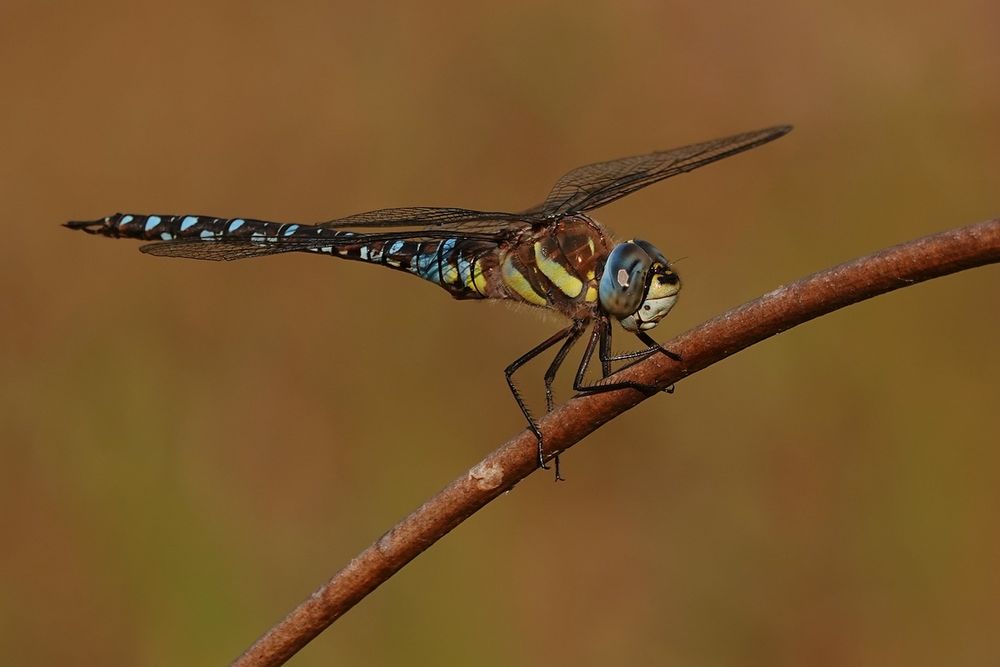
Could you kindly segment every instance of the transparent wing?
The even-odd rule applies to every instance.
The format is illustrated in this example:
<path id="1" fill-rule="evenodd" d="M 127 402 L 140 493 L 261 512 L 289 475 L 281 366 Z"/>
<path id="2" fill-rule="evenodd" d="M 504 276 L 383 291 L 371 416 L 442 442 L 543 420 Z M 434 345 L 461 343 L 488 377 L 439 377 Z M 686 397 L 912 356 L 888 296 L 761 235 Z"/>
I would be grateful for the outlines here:
<path id="1" fill-rule="evenodd" d="M 361 213 L 322 223 L 320 227 L 336 229 L 343 228 L 395 228 L 414 227 L 424 229 L 444 227 L 477 233 L 492 233 L 497 234 L 531 225 L 535 220 L 526 215 L 501 212 L 488 212 L 457 208 L 419 207 L 382 209 Z"/>
<path id="2" fill-rule="evenodd" d="M 313 228 L 338 230 L 359 229 L 391 229 L 395 231 L 344 234 L 336 237 L 311 237 L 303 235 L 265 238 L 232 237 L 211 239 L 185 238 L 148 244 L 139 248 L 142 252 L 154 255 L 209 260 L 231 260 L 349 245 L 356 245 L 379 240 L 413 240 L 449 238 L 499 242 L 510 237 L 513 232 L 566 215 L 592 210 L 656 182 L 764 144 L 782 136 L 791 130 L 791 126 L 778 126 L 669 150 L 588 165 L 572 170 L 559 179 L 543 203 L 521 213 L 491 212 L 458 208 L 416 207 L 381 209 L 357 214 L 319 224 Z"/>
<path id="3" fill-rule="evenodd" d="M 543 203 L 524 212 L 524 216 L 550 218 L 592 210 L 661 180 L 686 172 L 777 139 L 790 131 L 792 126 L 777 126 L 664 151 L 587 165 L 570 171 L 559 179 Z"/>
<path id="4" fill-rule="evenodd" d="M 252 243 L 248 240 L 218 240 L 183 239 L 179 240 L 159 242 L 142 245 L 139 250 L 144 253 L 157 256 L 184 258 L 217 261 L 226 261 L 271 255 L 307 249 L 293 246 L 287 243 Z"/>
<path id="5" fill-rule="evenodd" d="M 417 241 L 439 239 L 473 240 L 497 242 L 496 234 L 461 232 L 449 230 L 415 230 L 410 232 L 362 233 L 339 236 L 335 238 L 324 237 L 313 238 L 306 236 L 256 238 L 236 237 L 216 239 L 186 238 L 145 244 L 139 248 L 141 252 L 157 256 L 172 257 L 217 261 L 227 261 L 287 253 L 317 250 L 321 248 L 332 248 L 363 245 L 374 241 L 401 240 Z"/>

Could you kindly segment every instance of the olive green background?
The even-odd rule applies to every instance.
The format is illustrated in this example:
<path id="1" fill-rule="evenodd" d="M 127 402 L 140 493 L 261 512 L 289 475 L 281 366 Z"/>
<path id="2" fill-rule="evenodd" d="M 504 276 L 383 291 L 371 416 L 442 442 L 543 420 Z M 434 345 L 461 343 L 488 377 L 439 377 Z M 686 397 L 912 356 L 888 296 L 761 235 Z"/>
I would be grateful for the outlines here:
<path id="1" fill-rule="evenodd" d="M 374 267 L 300 255 L 218 264 L 143 257 L 134 242 L 90 238 L 58 225 L 120 211 L 245 216 L 306 223 L 387 206 L 440 205 L 516 210 L 538 203 L 559 174 L 578 165 L 787 122 L 797 129 L 773 144 L 645 190 L 594 214 L 623 237 L 647 238 L 676 259 L 686 286 L 678 306 L 655 333 L 661 341 L 781 284 L 885 246 L 1000 214 L 1000 8 L 987 0 L 808 3 L 503 2 L 491 3 L 155 2 L 47 3 L 5 0 L 0 7 L 0 254 L 0 662 L 11 665 L 76 664 L 141 665 L 223 664 L 403 515 L 524 426 L 502 378 L 502 367 L 554 330 L 558 322 L 505 306 L 454 301 L 430 284 Z M 602 428 L 563 458 L 567 484 L 536 474 L 433 547 L 304 650 L 292 664 L 417 665 L 980 665 L 1000 663 L 999 269 L 987 267 L 898 291 L 796 328 L 699 374 Z M 544 364 L 525 370 L 536 400 Z"/>

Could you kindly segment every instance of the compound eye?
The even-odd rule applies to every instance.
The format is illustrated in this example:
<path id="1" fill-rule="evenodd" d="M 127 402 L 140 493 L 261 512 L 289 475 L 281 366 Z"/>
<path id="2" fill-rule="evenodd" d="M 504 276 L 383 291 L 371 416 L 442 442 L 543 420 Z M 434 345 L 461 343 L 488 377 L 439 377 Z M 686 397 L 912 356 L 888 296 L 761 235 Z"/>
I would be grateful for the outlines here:
<path id="1" fill-rule="evenodd" d="M 646 276 L 653 261 L 644 249 L 632 242 L 618 244 L 609 254 L 599 286 L 599 303 L 606 312 L 619 319 L 635 313 L 643 301 L 646 290 Z"/>
<path id="2" fill-rule="evenodd" d="M 654 263 L 658 263 L 664 266 L 668 266 L 669 262 L 662 252 L 652 244 L 643 240 L 636 239 L 631 241 L 642 248 L 649 256 Z"/>

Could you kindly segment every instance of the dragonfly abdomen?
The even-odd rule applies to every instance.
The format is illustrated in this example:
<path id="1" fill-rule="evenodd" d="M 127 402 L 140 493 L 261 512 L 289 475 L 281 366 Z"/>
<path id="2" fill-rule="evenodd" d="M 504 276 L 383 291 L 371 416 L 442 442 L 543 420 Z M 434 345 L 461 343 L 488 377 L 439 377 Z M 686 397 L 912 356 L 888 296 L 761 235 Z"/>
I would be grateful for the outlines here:
<path id="1" fill-rule="evenodd" d="M 172 241 L 180 239 L 201 239 L 207 241 L 237 237 L 264 241 L 277 240 L 293 235 L 301 225 L 278 223 L 242 218 L 231 219 L 192 215 L 151 215 L 118 213 L 93 222 L 72 222 L 65 225 L 71 228 L 80 229 L 88 233 L 117 238 L 132 238 L 151 241 Z"/>
<path id="2" fill-rule="evenodd" d="M 496 264 L 494 243 L 477 240 L 451 238 L 414 240 L 394 239 L 378 240 L 335 248 L 319 248 L 319 252 L 333 252 L 345 258 L 379 264 L 408 272 L 444 288 L 456 298 L 465 299 L 489 298 L 492 294 L 490 290 L 490 277 Z"/>
<path id="3" fill-rule="evenodd" d="M 132 238 L 154 242 L 142 249 L 150 254 L 209 259 L 233 259 L 285 252 L 308 252 L 379 265 L 411 273 L 442 287 L 458 298 L 487 298 L 491 296 L 489 278 L 496 263 L 495 256 L 496 244 L 488 241 L 463 238 L 399 238 L 391 236 L 374 239 L 369 235 L 317 225 L 272 222 L 243 218 L 223 218 L 193 215 L 151 215 L 118 213 L 96 221 L 67 223 L 68 227 L 92 234 L 118 238 Z"/>

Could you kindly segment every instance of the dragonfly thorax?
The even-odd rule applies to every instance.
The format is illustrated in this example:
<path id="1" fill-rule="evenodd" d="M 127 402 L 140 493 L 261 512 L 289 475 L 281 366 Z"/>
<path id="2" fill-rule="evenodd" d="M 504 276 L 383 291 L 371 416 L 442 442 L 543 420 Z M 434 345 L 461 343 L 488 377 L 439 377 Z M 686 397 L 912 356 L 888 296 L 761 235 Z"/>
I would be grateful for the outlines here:
<path id="1" fill-rule="evenodd" d="M 681 286 L 679 276 L 674 272 L 665 256 L 650 243 L 640 240 L 630 240 L 616 245 L 609 255 L 600 281 L 599 302 L 604 311 L 617 318 L 625 329 L 632 332 L 654 328 L 667 314 L 676 302 Z"/>

